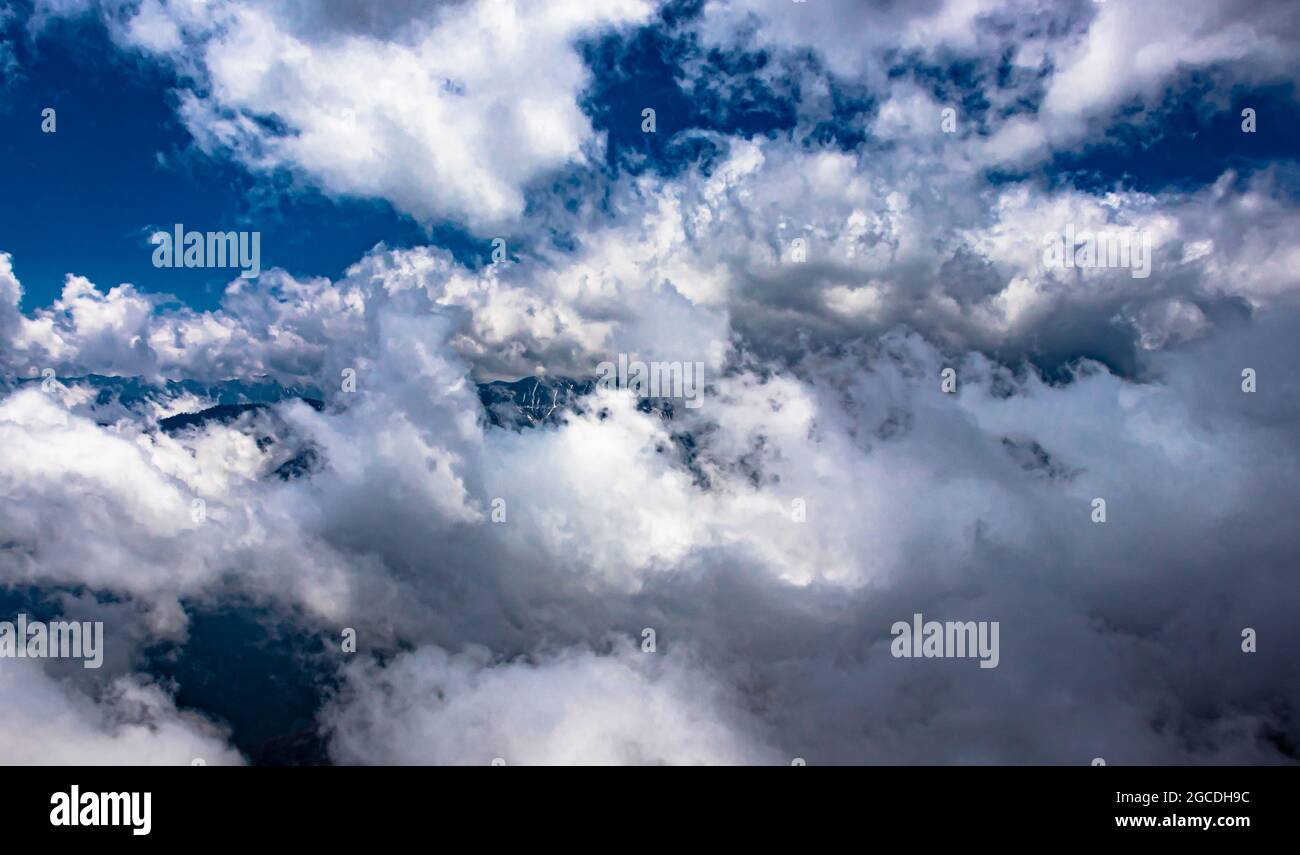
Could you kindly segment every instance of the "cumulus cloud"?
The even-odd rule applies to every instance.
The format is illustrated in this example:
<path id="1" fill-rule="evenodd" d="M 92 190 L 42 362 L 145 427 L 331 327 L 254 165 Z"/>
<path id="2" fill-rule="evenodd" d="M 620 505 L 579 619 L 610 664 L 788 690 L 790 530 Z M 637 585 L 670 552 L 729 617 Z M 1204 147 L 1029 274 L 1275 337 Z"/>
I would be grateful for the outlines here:
<path id="1" fill-rule="evenodd" d="M 729 765 L 780 761 L 780 755 L 751 734 L 741 733 L 741 725 L 758 726 L 738 709 L 726 707 L 718 685 L 670 657 L 658 660 L 630 650 L 625 643 L 616 653 L 600 656 L 584 650 L 564 651 L 538 662 L 493 662 L 489 652 L 477 647 L 455 657 L 433 647 L 402 654 L 383 668 L 366 659 L 348 666 L 342 696 L 324 714 L 336 762 L 355 763 L 484 765 L 498 759 L 509 765 L 626 765 L 630 764 Z"/>
<path id="2" fill-rule="evenodd" d="M 468 367 L 451 354 L 435 320 L 386 319 L 370 383 L 351 406 L 319 413 L 291 407 L 288 421 L 321 446 L 329 468 L 297 484 L 226 477 L 253 469 L 231 453 L 248 438 L 236 427 L 209 426 L 187 440 L 194 458 L 182 483 L 207 483 L 217 507 L 243 502 L 245 513 L 215 514 L 184 545 L 209 574 L 189 573 L 188 591 L 243 589 L 308 612 L 316 622 L 356 627 L 367 645 L 418 644 L 420 651 L 385 664 L 346 665 L 344 691 L 328 714 L 336 759 L 348 762 L 472 762 L 506 754 L 525 762 L 764 762 L 795 755 L 819 762 L 934 760 L 1071 762 L 1100 754 L 1138 762 L 1277 758 L 1295 725 L 1276 678 L 1292 667 L 1283 557 L 1295 546 L 1288 519 L 1263 511 L 1293 492 L 1294 439 L 1274 426 L 1288 409 L 1283 326 L 1224 333 L 1205 348 L 1148 368 L 1160 381 L 1139 385 L 1086 365 L 1072 384 L 1054 387 L 971 354 L 960 361 L 961 391 L 945 396 L 935 379 L 948 358 L 915 335 L 887 336 L 877 346 L 772 372 L 745 369 L 718 377 L 705 407 L 667 423 L 611 392 L 555 428 L 515 431 L 484 427 L 466 381 Z M 128 530 L 81 514 L 64 541 L 52 532 L 35 540 L 52 545 L 96 536 L 100 576 L 88 576 L 65 546 L 29 558 L 28 579 L 76 581 L 149 599 L 186 564 L 172 542 L 186 507 L 132 509 L 131 500 L 158 503 L 168 490 L 118 477 Z M 1005 648 L 996 671 L 945 661 L 926 671 L 888 655 L 888 625 L 915 613 L 1001 620 Z M 78 460 L 129 473 L 84 437 L 85 455 L 38 453 L 14 425 L 3 445 L 51 470 L 48 480 L 7 461 L 18 502 L 59 501 L 54 484 L 79 481 L 86 496 L 112 489 Z M 1196 681 L 1203 668 L 1232 670 L 1242 626 L 1265 632 L 1279 646 L 1255 669 L 1214 687 Z M 64 416 L 35 389 L 9 396 L 10 418 L 58 443 Z M 700 663 L 657 666 L 649 653 L 608 648 L 609 632 L 632 637 L 652 626 L 668 655 L 697 650 Z M 1276 385 L 1257 408 L 1241 404 L 1238 367 L 1247 363 Z M 122 444 L 140 478 L 162 480 L 174 462 L 156 447 L 152 464 Z M 694 681 L 710 682 L 720 699 L 695 706 Z M 1088 519 L 1094 496 L 1111 505 L 1104 527 Z M 490 523 L 487 511 L 494 496 L 506 498 L 505 524 Z M 669 430 L 694 437 L 689 456 Z M 325 585 L 324 563 L 348 582 Z M 807 522 L 792 514 L 793 500 L 805 502 Z M 113 556 L 103 538 L 137 554 Z"/>
<path id="3" fill-rule="evenodd" d="M 244 759 L 227 744 L 224 731 L 197 714 L 178 711 L 169 695 L 148 679 L 136 675 L 122 676 L 105 686 L 96 698 L 46 673 L 38 660 L 8 660 L 0 670 L 0 688 L 11 701 L 0 715 L 4 736 L 0 738 L 0 756 L 7 765 L 190 765 L 197 759 L 208 765 L 241 764 Z"/>
<path id="4" fill-rule="evenodd" d="M 1298 29 L 1287 3 L 1244 3 L 1229 1 L 1188 6 L 1174 2 L 1096 4 L 1096 15 L 1083 38 L 1065 50 L 1048 86 L 1043 106 L 1043 123 L 1112 110 L 1134 95 L 1152 97 L 1176 73 L 1225 65 L 1239 80 L 1294 80 Z"/>
<path id="5" fill-rule="evenodd" d="M 974 46 L 977 21 L 998 5 L 978 0 L 928 0 L 919 3 L 863 2 L 841 0 L 812 4 L 776 4 L 755 0 L 720 0 L 706 5 L 700 27 L 709 42 L 730 45 L 743 38 L 766 48 L 814 50 L 832 73 L 848 78 L 881 71 L 882 54 L 888 50 Z"/>
<path id="6" fill-rule="evenodd" d="M 231 0 L 165 3 L 149 0 L 143 3 L 101 3 L 118 41 L 171 63 L 191 81 L 180 92 L 180 115 L 202 149 L 232 156 L 253 170 L 291 169 L 332 195 L 385 199 L 422 222 L 454 218 L 480 228 L 521 215 L 525 185 L 552 169 L 584 160 L 599 141 L 576 101 L 589 76 L 573 45 L 583 35 L 644 20 L 652 7 L 642 0 L 618 0 L 596 4 L 532 4 L 503 0 L 385 4 L 384 11 L 348 6 Z"/>
<path id="7" fill-rule="evenodd" d="M 931 111 L 916 96 L 911 65 L 973 66 L 971 90 L 944 105 L 964 114 L 966 95 L 993 108 L 978 120 L 984 126 L 969 141 L 972 154 L 980 164 L 1017 167 L 1035 163 L 1057 150 L 1069 150 L 1103 133 L 1119 109 L 1133 102 L 1154 108 L 1181 75 L 1196 73 L 1215 76 L 1226 86 L 1295 81 L 1300 41 L 1290 3 L 1216 0 L 1189 7 L 1181 2 L 1068 2 L 953 0 L 905 4 L 848 0 L 801 4 L 766 3 L 755 0 L 721 0 L 707 5 L 697 28 L 707 43 L 728 49 L 766 49 L 795 62 L 810 54 L 832 77 L 865 84 L 884 101 L 875 129 L 889 131 L 890 115 L 919 108 L 928 133 L 939 128 L 938 109 Z M 1145 121 L 1140 115 L 1122 121 Z"/>

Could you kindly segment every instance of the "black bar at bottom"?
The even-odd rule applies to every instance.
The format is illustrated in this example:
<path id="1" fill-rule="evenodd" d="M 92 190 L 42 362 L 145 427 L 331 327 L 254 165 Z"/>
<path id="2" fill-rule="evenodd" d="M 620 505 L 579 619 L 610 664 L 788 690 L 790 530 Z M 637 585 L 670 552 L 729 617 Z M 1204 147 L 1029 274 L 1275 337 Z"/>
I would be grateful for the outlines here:
<path id="1" fill-rule="evenodd" d="M 446 830 L 489 821 L 480 831 L 494 838 L 584 838 L 619 817 L 640 849 L 650 836 L 680 834 L 702 822 L 716 831 L 722 823 L 736 831 L 848 832 L 863 841 L 894 833 L 919 834 L 926 840 L 998 834 L 999 839 L 1069 839 L 1076 835 L 1184 839 L 1205 834 L 1222 843 L 1243 834 L 1292 832 L 1300 771 L 1293 767 L 1107 767 L 1072 768 L 914 767 L 563 771 L 522 768 L 141 768 L 9 768 L 0 775 L 0 805 L 7 842 L 36 839 L 71 845 L 91 841 L 138 845 L 276 841 L 334 845 L 350 837 L 421 838 L 436 828 L 447 845 Z"/>

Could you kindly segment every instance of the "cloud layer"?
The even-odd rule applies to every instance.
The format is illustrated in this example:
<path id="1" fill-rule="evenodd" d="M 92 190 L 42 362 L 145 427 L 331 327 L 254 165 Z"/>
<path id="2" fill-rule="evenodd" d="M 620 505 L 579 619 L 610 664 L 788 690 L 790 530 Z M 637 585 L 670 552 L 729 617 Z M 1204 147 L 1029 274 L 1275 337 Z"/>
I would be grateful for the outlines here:
<path id="1" fill-rule="evenodd" d="M 380 198 L 426 223 L 451 218 L 481 236 L 505 223 L 511 259 L 477 266 L 443 247 L 375 248 L 334 280 L 272 271 L 230 284 L 218 309 L 199 311 L 125 284 L 103 287 L 72 273 L 50 307 L 25 307 L 11 256 L 0 252 L 0 576 L 9 588 L 58 592 L 115 625 L 117 652 L 102 676 L 0 661 L 0 681 L 32 702 L 7 716 L 39 739 L 0 744 L 6 762 L 242 762 L 216 717 L 178 709 L 168 685 L 146 672 L 149 644 L 185 645 L 193 611 L 237 602 L 267 609 L 295 632 L 325 640 L 317 667 L 330 688 L 314 727 L 335 763 L 601 764 L 884 763 L 1295 763 L 1300 653 L 1293 565 L 1300 465 L 1293 353 L 1300 228 L 1291 166 L 1230 169 L 1203 186 L 1083 188 L 1037 167 L 1123 126 L 1140 133 L 1150 116 L 1125 110 L 1200 72 L 1237 86 L 1292 76 L 1297 39 L 1275 4 L 1205 3 L 1190 15 L 1156 4 L 777 4 L 716 1 L 678 20 L 647 3 L 528 5 L 501 2 L 314 4 L 152 1 L 95 5 L 119 44 L 181 74 L 178 107 L 200 150 L 260 170 L 291 169 L 332 194 Z M 645 26 L 732 55 L 764 52 L 771 62 L 731 73 L 797 93 L 795 127 L 760 135 L 688 131 L 715 153 L 673 169 L 621 169 L 580 105 L 591 80 L 576 43 Z M 704 406 L 647 407 L 626 390 L 596 389 L 544 426 L 491 425 L 476 384 L 503 377 L 588 378 L 617 355 L 704 364 Z M 891 657 L 889 627 L 918 613 L 932 619 L 1000 622 L 1000 665 Z M 167 380 L 267 382 L 320 392 L 322 407 L 293 400 L 172 430 L 158 420 L 217 403 L 204 386 L 165 386 Z M 1065 230 L 1149 240 L 1149 277 L 1125 267 L 1052 267 L 1043 248 Z M 953 133 L 941 126 L 950 97 L 924 80 L 926 66 L 968 64 L 971 72 Z M 842 86 L 870 93 L 871 107 L 849 109 L 863 140 L 816 141 L 816 127 L 849 119 L 834 103 Z M 91 374 L 138 377 L 147 394 L 110 393 Z M 307 447 L 314 463 L 292 478 L 279 467 Z M 1244 629 L 1257 633 L 1258 653 L 1242 652 Z"/>

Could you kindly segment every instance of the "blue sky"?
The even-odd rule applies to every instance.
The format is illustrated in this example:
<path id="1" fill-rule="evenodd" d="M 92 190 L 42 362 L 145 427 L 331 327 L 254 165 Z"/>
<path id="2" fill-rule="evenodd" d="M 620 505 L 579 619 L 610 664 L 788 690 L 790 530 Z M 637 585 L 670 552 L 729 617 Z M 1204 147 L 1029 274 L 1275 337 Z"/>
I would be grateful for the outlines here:
<path id="1" fill-rule="evenodd" d="M 0 179 L 22 203 L 6 205 L 0 215 L 0 231 L 26 289 L 25 308 L 47 305 L 61 291 L 66 273 L 80 274 L 106 286 L 130 281 L 145 290 L 172 294 L 192 307 L 214 308 L 229 277 L 223 270 L 153 268 L 149 232 L 179 223 L 197 231 L 261 230 L 264 270 L 278 265 L 296 275 L 336 276 L 379 241 L 398 248 L 430 240 L 428 232 L 381 200 L 330 199 L 286 175 L 253 176 L 239 166 L 197 151 L 174 111 L 175 77 L 165 69 L 114 49 L 97 17 L 81 17 L 54 24 L 33 41 L 21 38 L 14 43 L 22 72 L 10 85 L 2 107 L 11 133 L 5 135 Z M 45 106 L 57 109 L 57 132 L 42 134 L 40 116 Z M 454 227 L 438 230 L 446 246 L 459 247 Z"/>

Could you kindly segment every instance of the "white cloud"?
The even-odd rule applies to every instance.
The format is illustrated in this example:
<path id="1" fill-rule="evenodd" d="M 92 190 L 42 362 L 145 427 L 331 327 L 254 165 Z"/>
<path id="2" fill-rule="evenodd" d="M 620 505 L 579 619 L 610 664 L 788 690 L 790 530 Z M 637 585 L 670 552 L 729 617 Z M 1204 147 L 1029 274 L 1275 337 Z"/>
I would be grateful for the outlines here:
<path id="1" fill-rule="evenodd" d="M 832 73 L 850 78 L 880 72 L 880 54 L 887 49 L 938 49 L 945 46 L 968 47 L 974 43 L 976 18 L 998 5 L 984 0 L 923 0 L 913 3 L 867 2 L 860 0 L 827 0 L 804 3 L 772 2 L 765 0 L 717 0 L 706 5 L 702 29 L 708 41 L 731 45 L 739 33 L 752 38 L 760 47 L 815 49 Z"/>
<path id="2" fill-rule="evenodd" d="M 380 33 L 353 28 L 346 10 L 255 0 L 207 0 L 162 4 L 151 0 L 139 5 L 105 3 L 116 36 L 123 44 L 169 60 L 195 81 L 182 92 L 179 112 L 201 147 L 213 153 L 229 152 L 253 170 L 287 168 L 301 173 L 331 195 L 381 198 L 423 222 L 454 218 L 483 229 L 521 215 L 525 185 L 546 172 L 584 159 L 600 143 L 576 101 L 589 78 L 574 41 L 603 29 L 644 21 L 653 6 L 644 0 L 616 0 L 594 4 L 536 4 L 505 0 L 399 4 Z M 359 20 L 385 16 L 356 9 Z"/>
<path id="3" fill-rule="evenodd" d="M 1224 86 L 1295 80 L 1300 39 L 1292 5 L 1284 0 L 1260 3 L 1220 0 L 1189 5 L 1178 0 L 1048 3 L 1037 0 L 942 0 L 906 4 L 852 0 L 811 3 L 773 3 L 754 0 L 722 0 L 708 4 L 699 29 L 709 44 L 767 48 L 788 59 L 804 51 L 814 52 L 832 75 L 867 84 L 884 102 L 872 130 L 893 139 L 904 110 L 916 111 L 914 85 L 909 75 L 891 76 L 913 55 L 940 65 L 962 60 L 986 63 L 986 73 L 975 81 L 981 96 L 995 108 L 987 117 L 989 136 L 971 140 L 980 162 L 992 165 L 1030 166 L 1057 150 L 1069 150 L 1108 126 L 1117 109 L 1133 99 L 1154 107 L 1178 75 L 1193 71 L 1221 76 Z M 1010 54 L 1020 79 L 1001 80 L 995 64 Z M 1025 113 L 1021 100 L 1040 102 L 1034 111 Z M 925 128 L 938 134 L 938 119 Z"/>
<path id="4" fill-rule="evenodd" d="M 243 758 L 227 744 L 224 731 L 197 714 L 179 711 L 162 688 L 136 675 L 120 677 L 108 684 L 98 698 L 85 694 L 69 682 L 48 675 L 37 660 L 10 660 L 0 661 L 0 690 L 8 700 L 0 714 L 0 761 L 7 765 L 58 765 L 81 766 L 112 765 L 190 765 L 197 759 L 208 765 L 242 764 Z"/>
<path id="5" fill-rule="evenodd" d="M 757 724 L 720 693 L 718 686 L 680 661 L 681 657 L 661 657 L 622 645 L 608 656 L 570 649 L 537 661 L 493 662 L 489 652 L 476 648 L 455 656 L 433 647 L 402 654 L 382 669 L 366 659 L 348 666 L 342 699 L 324 713 L 335 760 L 343 763 L 488 765 L 498 757 L 509 765 L 725 765 L 781 762 L 782 756 L 754 733 Z"/>

